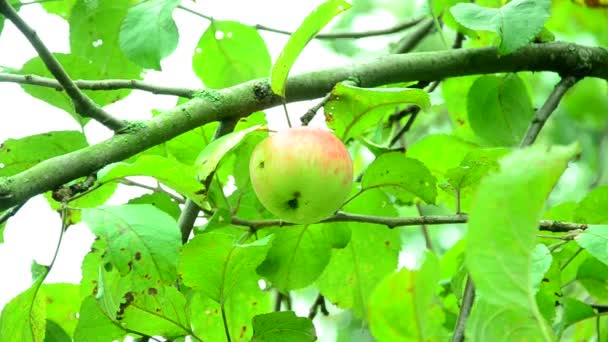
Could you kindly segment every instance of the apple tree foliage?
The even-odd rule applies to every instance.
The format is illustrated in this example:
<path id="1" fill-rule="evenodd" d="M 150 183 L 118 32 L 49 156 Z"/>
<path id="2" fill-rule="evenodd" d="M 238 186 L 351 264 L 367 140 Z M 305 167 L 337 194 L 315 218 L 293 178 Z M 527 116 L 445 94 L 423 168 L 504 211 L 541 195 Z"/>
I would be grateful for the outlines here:
<path id="1" fill-rule="evenodd" d="M 14 222 L 16 212 L 33 196 L 42 195 L 60 217 L 62 234 L 74 224 L 85 224 L 96 237 L 83 261 L 81 283 L 50 283 L 44 280 L 53 265 L 32 264 L 32 284 L 4 305 L 0 318 L 0 341 L 115 341 L 129 337 L 145 341 L 516 341 L 599 341 L 608 335 L 608 185 L 608 2 L 575 0 L 457 0 L 411 1 L 329 0 L 291 20 L 301 23 L 274 59 L 266 45 L 277 29 L 197 12 L 197 3 L 177 0 L 94 0 L 36 1 L 0 0 L 0 33 L 13 24 L 36 49 L 38 55 L 19 66 L 1 66 L 0 81 L 18 83 L 26 94 L 64 111 L 82 128 L 94 119 L 114 132 L 109 139 L 92 145 L 83 130 L 52 131 L 6 140 L 0 146 L 0 243 Z M 356 170 L 351 195 L 336 214 L 317 224 L 293 225 L 277 219 L 262 206 L 252 189 L 248 169 L 250 155 L 257 144 L 270 134 L 267 126 L 285 117 L 263 112 L 284 103 L 294 119 L 292 103 L 311 99 L 310 110 L 295 125 L 307 124 L 316 113 L 315 125 L 324 125 L 347 146 Z M 196 15 L 205 28 L 192 51 L 192 73 L 201 81 L 198 90 L 142 82 L 146 70 L 162 71 L 163 61 L 181 44 L 175 13 Z M 147 121 L 127 122 L 104 108 L 128 97 L 136 90 L 175 97 L 175 109 L 150 113 Z M 69 24 L 69 53 L 49 51 L 31 28 L 47 29 L 22 20 L 20 13 L 28 6 L 42 6 L 48 16 L 58 16 Z M 322 48 L 352 60 L 352 64 L 327 69 L 319 59 L 317 71 L 296 75 L 289 72 L 313 39 L 322 41 Z M 126 185 L 146 187 L 147 194 L 116 205 L 105 203 Z M 366 31 L 363 24 L 388 15 L 399 25 Z M 10 112 L 0 96 L 4 130 L 11 130 Z M 133 180 L 136 176 L 157 182 L 155 187 Z M 375 39 L 385 44 L 357 44 Z"/>

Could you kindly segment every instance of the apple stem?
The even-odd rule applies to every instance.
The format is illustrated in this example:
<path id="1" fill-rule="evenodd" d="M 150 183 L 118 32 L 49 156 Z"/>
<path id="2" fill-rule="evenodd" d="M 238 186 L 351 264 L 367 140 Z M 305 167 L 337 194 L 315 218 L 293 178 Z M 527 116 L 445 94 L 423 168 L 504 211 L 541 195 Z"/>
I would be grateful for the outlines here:
<path id="1" fill-rule="evenodd" d="M 292 125 L 289 116 L 286 104 L 285 99 L 283 99 L 283 103 L 282 103 L 285 115 L 289 128 L 292 128 Z"/>

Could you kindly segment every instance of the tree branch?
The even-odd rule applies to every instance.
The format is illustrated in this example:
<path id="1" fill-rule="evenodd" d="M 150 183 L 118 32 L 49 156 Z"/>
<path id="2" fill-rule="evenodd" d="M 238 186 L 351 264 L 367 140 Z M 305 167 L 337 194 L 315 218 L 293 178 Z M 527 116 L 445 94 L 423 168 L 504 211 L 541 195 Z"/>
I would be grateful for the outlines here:
<path id="1" fill-rule="evenodd" d="M 0 0 L 0 12 L 16 26 L 28 40 L 37 52 L 41 59 L 49 70 L 61 85 L 72 101 L 76 112 L 83 116 L 92 118 L 114 131 L 118 131 L 122 129 L 126 126 L 126 122 L 113 117 L 96 104 L 77 87 L 66 72 L 61 65 L 40 39 L 35 31 L 23 20 L 9 3 L 8 0 Z"/>
<path id="2" fill-rule="evenodd" d="M 138 80 L 116 79 L 110 79 L 106 80 L 73 80 L 73 82 L 79 89 L 90 90 L 105 90 L 136 89 L 156 94 L 180 96 L 186 98 L 192 98 L 197 90 L 188 88 L 178 87 L 171 87 L 147 83 Z M 60 83 L 55 79 L 32 75 L 18 75 L 7 73 L 0 73 L 0 82 L 10 82 L 20 84 L 27 84 L 53 88 L 59 91 L 65 90 Z"/>
<path id="3" fill-rule="evenodd" d="M 187 198 L 184 208 L 183 208 L 178 220 L 178 225 L 180 229 L 182 237 L 182 243 L 186 243 L 194 226 L 195 221 L 201 209 L 195 202 Z M 223 121 L 221 121 L 215 133 L 213 140 L 215 140 L 233 131 L 238 121 L 234 119 Z M 208 182 L 204 185 L 206 190 L 208 189 L 213 178 L 215 172 L 214 170 L 208 178 Z"/>
<path id="4" fill-rule="evenodd" d="M 557 107 L 562 98 L 565 94 L 579 79 L 579 78 L 572 76 L 565 76 L 560 81 L 555 87 L 543 105 L 536 113 L 527 131 L 526 135 L 522 141 L 520 147 L 524 147 L 533 144 L 548 118 Z"/>
<path id="5" fill-rule="evenodd" d="M 424 19 L 422 18 L 415 18 L 417 19 L 408 20 L 397 24 L 391 27 L 383 29 L 357 32 L 339 32 L 321 33 L 315 36 L 316 39 L 355 39 L 391 34 L 414 26 Z M 257 24 L 250 26 L 256 29 L 286 35 L 292 35 L 293 32 L 277 29 L 263 25 Z M 211 21 L 215 20 L 212 16 L 206 15 L 195 10 L 179 5 L 178 8 L 187 12 L 205 19 Z"/>
<path id="6" fill-rule="evenodd" d="M 510 55 L 499 56 L 495 48 L 483 48 L 391 55 L 334 68 L 289 77 L 286 91 L 288 103 L 324 97 L 337 83 L 352 77 L 358 78 L 361 87 L 372 87 L 386 84 L 419 80 L 434 80 L 457 76 L 489 73 L 527 71 L 549 71 L 581 77 L 590 76 L 608 80 L 608 50 L 597 47 L 588 47 L 567 43 L 546 43 L 525 47 Z M 283 99 L 272 93 L 267 79 L 258 79 L 217 91 L 206 89 L 189 101 L 150 119 L 122 134 L 116 135 L 103 142 L 63 155 L 46 160 L 18 174 L 7 177 L 0 177 L 0 210 L 7 209 L 36 195 L 56 188 L 72 180 L 89 174 L 110 163 L 118 162 L 188 131 L 210 122 L 243 117 L 251 113 L 280 105 Z"/>
<path id="7" fill-rule="evenodd" d="M 390 217 L 367 215 L 339 212 L 334 215 L 318 223 L 343 222 L 358 222 L 375 224 L 391 228 L 406 226 L 454 224 L 467 223 L 468 215 L 446 215 L 442 216 L 436 215 L 409 217 Z M 259 220 L 253 220 L 245 219 L 233 216 L 231 222 L 234 225 L 244 226 L 248 227 L 252 230 L 257 230 L 272 227 L 293 226 L 294 224 L 277 219 Z M 540 230 L 555 232 L 567 232 L 575 230 L 583 230 L 587 228 L 588 224 L 573 223 L 558 221 L 546 220 L 542 220 L 538 222 Z"/>
<path id="8" fill-rule="evenodd" d="M 325 316 L 329 316 L 329 312 L 327 309 L 324 296 L 320 293 L 315 300 L 309 311 L 308 319 L 313 320 L 316 316 L 319 311 Z"/>
<path id="9" fill-rule="evenodd" d="M 455 329 L 450 342 L 460 342 L 464 340 L 464 337 L 466 325 L 466 321 L 469 315 L 472 308 L 475 296 L 475 288 L 472 280 L 470 276 L 467 279 L 463 296 L 463 298 L 459 314 L 457 320 Z"/>
<path id="10" fill-rule="evenodd" d="M 1 225 L 6 222 L 6 221 L 17 213 L 22 207 L 25 203 L 25 202 L 15 206 L 4 212 L 0 215 L 0 225 Z"/>
<path id="11" fill-rule="evenodd" d="M 410 36 L 405 37 L 401 40 L 400 40 L 395 48 L 393 53 L 400 54 L 409 52 L 415 48 L 429 33 L 431 33 L 434 27 L 434 20 L 435 19 L 431 18 L 421 24 Z"/>

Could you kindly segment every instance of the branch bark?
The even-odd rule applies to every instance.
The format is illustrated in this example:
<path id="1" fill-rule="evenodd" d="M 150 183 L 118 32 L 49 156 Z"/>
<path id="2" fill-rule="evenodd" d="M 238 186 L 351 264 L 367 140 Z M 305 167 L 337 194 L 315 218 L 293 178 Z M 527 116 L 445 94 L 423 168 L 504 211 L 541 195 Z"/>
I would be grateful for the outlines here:
<path id="1" fill-rule="evenodd" d="M 340 67 L 293 76 L 288 79 L 286 101 L 291 102 L 320 98 L 329 92 L 335 84 L 351 77 L 358 78 L 361 87 L 371 87 L 392 83 L 422 80 L 434 80 L 457 76 L 503 72 L 532 71 L 549 71 L 581 77 L 590 76 L 608 80 L 608 50 L 598 47 L 590 47 L 560 42 L 530 45 L 510 55 L 500 56 L 495 48 L 466 49 L 385 56 Z M 56 188 L 72 180 L 89 174 L 110 163 L 118 162 L 206 123 L 245 116 L 253 112 L 281 105 L 282 99 L 272 93 L 267 79 L 258 79 L 217 91 L 205 90 L 189 101 L 149 120 L 133 126 L 107 140 L 80 150 L 44 161 L 16 175 L 0 178 L 0 211 L 9 208 L 37 195 Z"/>

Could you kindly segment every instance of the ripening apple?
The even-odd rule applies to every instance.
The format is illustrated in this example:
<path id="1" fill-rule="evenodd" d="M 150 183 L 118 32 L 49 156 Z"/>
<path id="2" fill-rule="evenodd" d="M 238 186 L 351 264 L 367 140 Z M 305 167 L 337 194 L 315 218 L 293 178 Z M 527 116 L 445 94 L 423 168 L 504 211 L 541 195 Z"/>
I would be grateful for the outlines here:
<path id="1" fill-rule="evenodd" d="M 267 138 L 255 147 L 250 160 L 249 170 L 253 188 L 258 198 L 267 210 L 286 222 L 305 224 L 318 222 L 330 216 L 340 208 L 350 193 L 353 181 L 353 169 L 351 157 L 342 142 L 329 132 L 321 129 L 308 127 L 296 127 L 279 132 Z"/>

